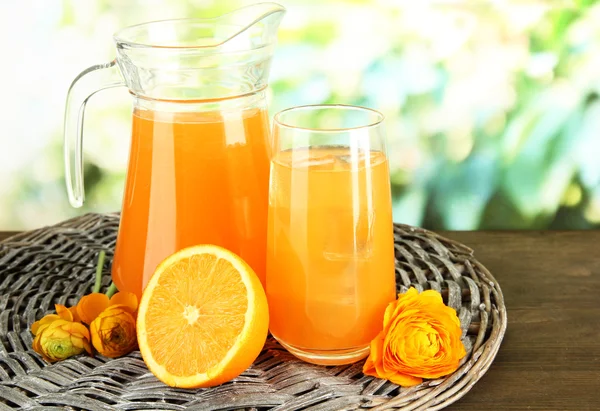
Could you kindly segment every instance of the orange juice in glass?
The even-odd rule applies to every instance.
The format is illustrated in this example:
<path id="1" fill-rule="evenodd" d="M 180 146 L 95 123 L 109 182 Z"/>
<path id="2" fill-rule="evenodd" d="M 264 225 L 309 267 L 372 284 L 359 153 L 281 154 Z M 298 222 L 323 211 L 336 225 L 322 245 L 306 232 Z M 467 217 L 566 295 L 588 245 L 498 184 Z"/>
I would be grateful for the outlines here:
<path id="1" fill-rule="evenodd" d="M 385 308 L 395 297 L 393 229 L 389 172 L 384 143 L 383 116 L 372 110 L 357 107 L 339 106 L 306 106 L 286 110 L 276 115 L 274 126 L 274 148 L 271 166 L 268 223 L 266 290 L 270 309 L 270 330 L 277 340 L 292 353 L 303 360 L 319 364 L 342 364 L 356 361 L 368 355 L 370 342 L 381 330 Z"/>

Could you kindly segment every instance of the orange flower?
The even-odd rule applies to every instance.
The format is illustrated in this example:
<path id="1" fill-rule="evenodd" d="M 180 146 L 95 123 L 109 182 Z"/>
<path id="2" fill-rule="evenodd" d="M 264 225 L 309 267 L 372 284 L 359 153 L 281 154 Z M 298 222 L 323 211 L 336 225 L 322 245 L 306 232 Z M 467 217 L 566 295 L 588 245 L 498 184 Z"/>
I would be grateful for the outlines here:
<path id="1" fill-rule="evenodd" d="M 128 306 L 131 310 L 133 312 L 137 311 L 138 305 L 138 300 L 136 294 L 129 292 L 117 292 L 110 298 L 108 306 L 111 306 L 120 304 Z"/>
<path id="2" fill-rule="evenodd" d="M 44 357 L 47 361 L 52 362 L 68 358 L 86 351 L 91 355 L 90 336 L 88 329 L 81 323 L 71 321 L 60 317 L 64 315 L 73 318 L 66 307 L 62 306 L 60 310 L 57 306 L 57 311 L 60 315 L 51 314 L 46 316 L 32 325 L 32 331 L 35 336 L 33 343 L 33 349 Z"/>
<path id="3" fill-rule="evenodd" d="M 97 317 L 105 310 L 109 307 L 118 304 L 129 306 L 134 313 L 137 309 L 138 302 L 135 294 L 128 292 L 117 292 L 110 298 L 104 294 L 95 292 L 82 297 L 76 307 L 76 311 L 81 321 L 89 325 Z"/>
<path id="4" fill-rule="evenodd" d="M 96 292 L 83 296 L 80 300 L 77 305 L 76 311 L 81 321 L 89 325 L 109 304 L 109 298 L 104 294 Z"/>
<path id="5" fill-rule="evenodd" d="M 371 352 L 362 370 L 365 374 L 385 379 L 402 386 L 413 386 L 421 383 L 423 378 L 438 378 L 452 373 L 458 368 L 460 361 L 466 354 L 461 338 L 460 323 L 455 310 L 445 305 L 438 291 L 428 290 L 419 294 L 416 289 L 410 288 L 406 293 L 398 295 L 398 299 L 388 305 L 384 318 L 384 328 L 371 343 Z"/>
<path id="6" fill-rule="evenodd" d="M 74 322 L 82 322 L 82 321 L 77 311 L 77 306 L 73 306 L 68 308 L 69 312 L 70 311 Z"/>
<path id="7" fill-rule="evenodd" d="M 107 357 L 114 358 L 125 355 L 137 348 L 136 323 L 135 311 L 131 309 L 131 306 L 123 304 L 115 304 L 107 308 L 94 319 L 90 325 L 92 343 L 95 349 L 101 354 Z"/>

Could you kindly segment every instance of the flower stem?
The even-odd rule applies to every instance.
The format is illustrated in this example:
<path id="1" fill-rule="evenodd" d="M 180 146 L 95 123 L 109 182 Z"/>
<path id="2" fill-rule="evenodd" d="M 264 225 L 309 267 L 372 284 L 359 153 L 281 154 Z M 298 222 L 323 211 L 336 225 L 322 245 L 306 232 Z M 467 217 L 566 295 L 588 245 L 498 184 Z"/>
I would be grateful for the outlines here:
<path id="1" fill-rule="evenodd" d="M 96 269 L 95 284 L 93 290 L 94 293 L 98 293 L 100 291 L 102 274 L 102 270 L 104 262 L 105 256 L 105 251 L 101 250 L 99 254 L 98 261 Z"/>
<path id="2" fill-rule="evenodd" d="M 109 300 L 118 290 L 115 284 L 113 283 L 112 282 L 108 289 L 106 293 L 106 295 L 108 296 Z"/>

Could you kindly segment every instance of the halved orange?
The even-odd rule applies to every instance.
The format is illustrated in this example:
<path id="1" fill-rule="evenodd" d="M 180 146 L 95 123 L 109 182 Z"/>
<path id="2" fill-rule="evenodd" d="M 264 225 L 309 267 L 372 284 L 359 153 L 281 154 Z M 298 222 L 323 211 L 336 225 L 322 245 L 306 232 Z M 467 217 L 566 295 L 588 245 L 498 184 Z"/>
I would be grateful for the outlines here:
<path id="1" fill-rule="evenodd" d="M 251 268 L 239 257 L 226 249 L 212 245 L 198 245 L 177 252 L 163 261 L 157 268 L 143 293 L 138 311 L 137 326 L 138 344 L 144 361 L 156 377 L 170 386 L 190 388 L 209 387 L 221 384 L 235 378 L 250 366 L 263 348 L 268 331 L 269 316 L 265 293 L 258 278 Z"/>

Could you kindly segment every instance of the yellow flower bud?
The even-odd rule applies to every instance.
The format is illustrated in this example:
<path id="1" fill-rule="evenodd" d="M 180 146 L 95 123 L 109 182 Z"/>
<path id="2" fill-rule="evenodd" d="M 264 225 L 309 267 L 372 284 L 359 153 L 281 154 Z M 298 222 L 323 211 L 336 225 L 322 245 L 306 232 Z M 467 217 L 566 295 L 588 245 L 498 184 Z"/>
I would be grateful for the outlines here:
<path id="1" fill-rule="evenodd" d="M 92 343 L 95 349 L 101 354 L 107 357 L 114 358 L 125 355 L 137 348 L 136 323 L 135 312 L 128 306 L 124 304 L 117 304 L 108 307 L 95 318 L 90 325 Z"/>
<path id="2" fill-rule="evenodd" d="M 80 323 L 68 321 L 64 319 L 51 317 L 52 321 L 44 323 L 37 328 L 37 332 L 33 344 L 34 350 L 43 356 L 48 362 L 53 362 L 83 353 L 85 351 L 91 354 L 90 335 L 86 327 Z"/>

